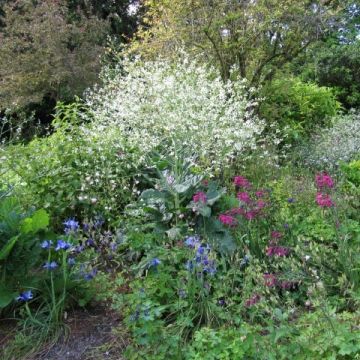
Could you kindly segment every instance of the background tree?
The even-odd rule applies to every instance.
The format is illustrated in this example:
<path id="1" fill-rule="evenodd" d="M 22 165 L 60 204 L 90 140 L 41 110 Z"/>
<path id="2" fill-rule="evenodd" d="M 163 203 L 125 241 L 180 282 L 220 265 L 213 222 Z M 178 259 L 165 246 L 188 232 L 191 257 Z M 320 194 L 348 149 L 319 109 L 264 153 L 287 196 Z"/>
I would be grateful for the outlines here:
<path id="1" fill-rule="evenodd" d="M 318 42 L 293 64 L 292 68 L 293 72 L 299 75 L 306 81 L 314 81 L 323 86 L 333 87 L 336 91 L 338 99 L 346 109 L 360 106 L 360 8 L 360 4 L 352 3 L 344 10 L 340 28 L 332 33 L 322 41 Z"/>
<path id="2" fill-rule="evenodd" d="M 131 4 L 135 10 L 140 8 L 134 0 L 111 1 L 85 0 L 59 0 L 55 1 L 47 0 L 40 1 L 22 0 L 0 0 L 0 118 L 6 109 L 11 109 L 12 117 L 18 119 L 30 116 L 34 111 L 35 117 L 45 124 L 51 120 L 56 102 L 60 100 L 67 102 L 73 100 L 75 96 L 81 96 L 84 90 L 95 83 L 98 79 L 101 62 L 108 36 L 112 37 L 117 42 L 127 42 L 135 30 L 138 22 L 138 12 L 128 11 Z"/>
<path id="3" fill-rule="evenodd" d="M 167 55 L 172 54 L 176 48 L 184 47 L 190 52 L 201 55 L 208 60 L 215 62 L 220 66 L 223 78 L 229 78 L 231 68 L 235 65 L 242 76 L 248 78 L 252 84 L 257 85 L 265 79 L 272 77 L 274 70 L 291 61 L 312 43 L 320 39 L 339 25 L 337 17 L 344 4 L 337 1 L 325 0 L 312 1 L 304 0 L 286 0 L 282 1 L 272 0 L 243 1 L 227 0 L 214 1 L 204 0 L 175 0 L 171 1 L 163 0 L 147 0 L 145 3 L 148 9 L 144 19 L 145 26 L 138 33 L 139 41 L 133 46 L 133 50 L 149 56 L 160 53 Z"/>

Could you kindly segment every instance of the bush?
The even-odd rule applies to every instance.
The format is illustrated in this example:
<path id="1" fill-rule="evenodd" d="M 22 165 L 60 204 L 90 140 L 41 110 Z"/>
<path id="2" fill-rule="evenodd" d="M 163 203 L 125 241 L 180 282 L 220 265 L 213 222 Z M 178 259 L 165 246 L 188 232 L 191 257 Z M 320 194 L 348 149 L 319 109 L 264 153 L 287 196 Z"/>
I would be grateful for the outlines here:
<path id="1" fill-rule="evenodd" d="M 340 107 L 331 89 L 324 87 L 320 87 L 312 83 L 305 83 L 297 78 L 285 77 L 287 78 L 278 78 L 269 83 L 261 90 L 261 94 L 265 99 L 260 104 L 260 115 L 266 119 L 268 123 L 276 123 L 283 132 L 283 135 L 290 144 L 300 142 L 309 137 L 317 127 L 330 125 L 330 118 L 336 114 Z"/>
<path id="2" fill-rule="evenodd" d="M 322 168 L 335 169 L 339 166 L 341 162 L 348 162 L 359 157 L 360 155 L 360 113 L 355 111 L 348 114 L 339 116 L 333 119 L 333 126 L 328 129 L 318 129 L 318 134 L 314 135 L 309 145 L 306 146 L 302 151 L 306 164 L 318 168 Z"/>
<path id="3" fill-rule="evenodd" d="M 56 131 L 48 137 L 35 139 L 28 144 L 11 145 L 2 149 L 3 181 L 15 185 L 15 193 L 25 206 L 33 205 L 37 208 L 44 208 L 56 217 L 57 224 L 67 217 L 75 213 L 80 217 L 90 217 L 100 212 L 105 216 L 116 214 L 132 198 L 133 176 L 136 172 L 137 156 L 131 150 L 126 150 L 119 139 L 121 135 L 116 129 L 106 132 L 89 131 L 87 124 L 80 126 L 85 109 L 78 102 L 70 105 L 59 104 L 54 124 Z"/>
<path id="4" fill-rule="evenodd" d="M 135 148 L 143 155 L 161 145 L 166 146 L 169 152 L 174 152 L 174 146 L 184 145 L 191 151 L 206 168 L 220 168 L 226 161 L 243 152 L 246 148 L 255 147 L 256 136 L 262 132 L 263 125 L 249 108 L 257 104 L 247 98 L 244 81 L 228 82 L 224 84 L 216 70 L 189 60 L 186 56 L 176 64 L 163 60 L 151 62 L 143 62 L 139 59 L 132 61 L 125 59 L 118 67 L 116 72 L 105 70 L 103 77 L 106 85 L 101 89 L 96 89 L 89 94 L 87 102 L 94 118 L 94 131 L 107 132 L 109 128 L 117 129 L 130 147 Z"/>

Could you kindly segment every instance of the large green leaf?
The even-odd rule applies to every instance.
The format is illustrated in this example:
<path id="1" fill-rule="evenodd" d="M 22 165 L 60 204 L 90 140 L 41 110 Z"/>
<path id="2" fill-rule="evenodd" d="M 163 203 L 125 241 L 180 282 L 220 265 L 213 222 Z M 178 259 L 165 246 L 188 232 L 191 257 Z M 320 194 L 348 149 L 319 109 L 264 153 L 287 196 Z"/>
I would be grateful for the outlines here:
<path id="1" fill-rule="evenodd" d="M 10 289 L 9 289 L 3 285 L 0 284 L 0 309 L 5 307 L 8 306 L 15 297 L 17 295 Z"/>
<path id="2" fill-rule="evenodd" d="M 18 240 L 19 238 L 19 236 L 14 236 L 4 245 L 0 251 L 0 260 L 5 260 Z"/>
<path id="3" fill-rule="evenodd" d="M 30 233 L 35 233 L 39 231 L 39 230 L 43 230 L 47 228 L 49 224 L 49 216 L 47 212 L 43 209 L 40 209 L 35 212 L 31 217 L 24 219 L 24 220 L 21 226 L 21 232 L 25 234 Z"/>

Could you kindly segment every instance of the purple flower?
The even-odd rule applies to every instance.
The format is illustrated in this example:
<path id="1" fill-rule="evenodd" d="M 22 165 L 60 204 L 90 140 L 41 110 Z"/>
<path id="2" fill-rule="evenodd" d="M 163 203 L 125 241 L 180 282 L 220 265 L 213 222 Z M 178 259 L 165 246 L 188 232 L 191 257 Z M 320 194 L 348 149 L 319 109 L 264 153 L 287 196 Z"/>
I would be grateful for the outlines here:
<path id="1" fill-rule="evenodd" d="M 97 217 L 94 223 L 94 228 L 97 229 L 101 227 L 102 227 L 102 226 L 105 222 L 102 217 L 98 216 L 100 217 Z"/>
<path id="2" fill-rule="evenodd" d="M 52 245 L 52 240 L 45 240 L 41 243 L 40 247 L 41 245 L 41 248 L 46 249 L 50 249 Z"/>
<path id="3" fill-rule="evenodd" d="M 67 261 L 68 265 L 71 266 L 75 265 L 76 262 L 74 258 L 70 257 L 69 257 Z"/>
<path id="4" fill-rule="evenodd" d="M 58 264 L 54 261 L 50 262 L 46 262 L 43 266 L 44 269 L 49 270 L 55 270 L 58 266 Z"/>
<path id="5" fill-rule="evenodd" d="M 185 239 L 185 245 L 191 248 L 195 248 L 195 246 L 197 246 L 200 242 L 200 240 L 198 236 L 190 236 Z"/>
<path id="6" fill-rule="evenodd" d="M 57 243 L 56 248 L 55 246 L 55 251 L 64 250 L 66 250 L 70 248 L 71 246 L 70 244 L 62 240 L 58 240 Z"/>
<path id="7" fill-rule="evenodd" d="M 95 246 L 95 242 L 94 241 L 92 238 L 90 238 L 85 241 L 85 245 L 89 247 Z"/>
<path id="8" fill-rule="evenodd" d="M 289 203 L 294 203 L 295 201 L 295 199 L 293 198 L 288 198 L 287 201 Z"/>
<path id="9" fill-rule="evenodd" d="M 70 232 L 75 232 L 77 231 L 79 227 L 79 223 L 74 219 L 70 219 L 72 218 L 68 219 L 63 223 L 65 226 L 65 233 L 68 234 Z"/>
<path id="10" fill-rule="evenodd" d="M 226 304 L 225 300 L 223 299 L 219 299 L 218 301 L 218 305 L 221 306 L 225 306 Z"/>
<path id="11" fill-rule="evenodd" d="M 84 275 L 84 279 L 87 281 L 89 281 L 93 279 L 96 275 L 97 274 L 97 270 L 96 269 L 92 269 L 90 272 Z"/>
<path id="12" fill-rule="evenodd" d="M 118 245 L 115 243 L 110 243 L 110 247 L 111 251 L 116 251 Z"/>
<path id="13" fill-rule="evenodd" d="M 30 290 L 20 293 L 18 297 L 16 297 L 17 302 L 18 301 L 21 301 L 26 302 L 32 299 L 33 297 L 32 291 Z"/>
<path id="14" fill-rule="evenodd" d="M 82 253 L 80 252 L 84 251 L 84 246 L 82 245 L 77 245 L 74 249 L 77 254 Z"/>
<path id="15" fill-rule="evenodd" d="M 155 267 L 155 268 L 162 262 L 157 258 L 155 258 L 151 260 L 149 264 L 149 267 Z"/>

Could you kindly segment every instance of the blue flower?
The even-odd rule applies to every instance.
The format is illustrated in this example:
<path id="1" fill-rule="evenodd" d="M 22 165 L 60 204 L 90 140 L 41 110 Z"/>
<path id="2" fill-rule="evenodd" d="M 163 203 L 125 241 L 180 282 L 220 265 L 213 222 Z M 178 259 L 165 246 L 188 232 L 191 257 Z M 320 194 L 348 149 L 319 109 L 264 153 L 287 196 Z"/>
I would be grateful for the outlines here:
<path id="1" fill-rule="evenodd" d="M 210 246 L 207 244 L 203 245 L 200 245 L 197 250 L 197 253 L 198 255 L 202 255 L 209 252 L 210 250 Z"/>
<path id="2" fill-rule="evenodd" d="M 186 296 L 187 295 L 185 290 L 183 289 L 179 289 L 178 294 L 180 298 L 185 298 Z"/>
<path id="3" fill-rule="evenodd" d="M 96 269 L 92 269 L 91 272 L 90 272 L 87 274 L 85 274 L 84 278 L 86 281 L 90 281 L 91 280 L 96 276 L 97 272 L 97 270 Z"/>
<path id="4" fill-rule="evenodd" d="M 20 293 L 18 297 L 16 297 L 17 302 L 18 301 L 22 301 L 26 302 L 32 299 L 33 297 L 32 291 L 30 290 Z"/>
<path id="5" fill-rule="evenodd" d="M 116 243 L 111 243 L 110 246 L 111 251 L 116 251 L 116 250 L 118 246 Z"/>
<path id="6" fill-rule="evenodd" d="M 185 245 L 191 248 L 195 248 L 195 246 L 199 244 L 200 240 L 198 236 L 190 236 L 185 239 Z"/>
<path id="7" fill-rule="evenodd" d="M 156 267 L 162 262 L 157 258 L 155 258 L 151 260 L 149 264 L 149 267 Z"/>
<path id="8" fill-rule="evenodd" d="M 192 271 L 194 269 L 194 265 L 192 261 L 190 260 L 188 260 L 185 265 L 185 267 L 188 271 Z"/>
<path id="9" fill-rule="evenodd" d="M 50 262 L 46 262 L 43 266 L 44 269 L 49 270 L 55 270 L 58 266 L 58 264 L 54 261 Z"/>
<path id="10" fill-rule="evenodd" d="M 82 245 L 77 245 L 75 248 L 75 252 L 78 254 L 82 252 L 83 250 L 84 252 L 84 246 Z"/>
<path id="11" fill-rule="evenodd" d="M 288 198 L 287 201 L 289 203 L 294 203 L 295 201 L 295 199 L 293 198 Z"/>
<path id="12" fill-rule="evenodd" d="M 79 227 L 79 223 L 74 219 L 70 219 L 72 218 L 68 219 L 63 223 L 65 226 L 65 233 L 67 234 L 72 231 L 74 232 L 78 230 Z"/>
<path id="13" fill-rule="evenodd" d="M 62 240 L 58 240 L 57 243 L 56 248 L 55 246 L 55 251 L 64 250 L 66 250 L 70 248 L 71 246 L 70 244 Z"/>
<path id="14" fill-rule="evenodd" d="M 74 258 L 70 257 L 69 257 L 67 261 L 68 265 L 71 266 L 75 265 L 76 262 Z"/>
<path id="15" fill-rule="evenodd" d="M 41 248 L 46 249 L 50 249 L 52 245 L 52 240 L 45 240 L 41 243 L 40 247 L 41 245 Z"/>
<path id="16" fill-rule="evenodd" d="M 245 255 L 242 259 L 240 263 L 240 268 L 244 268 L 245 267 L 249 264 L 250 260 L 250 257 L 247 255 Z"/>
<path id="17" fill-rule="evenodd" d="M 87 223 L 83 223 L 83 229 L 86 233 L 87 232 L 90 230 L 90 225 Z"/>
<path id="18" fill-rule="evenodd" d="M 90 238 L 86 240 L 85 243 L 86 246 L 91 247 L 95 245 L 95 243 L 93 239 L 91 238 Z"/>
<path id="19" fill-rule="evenodd" d="M 100 216 L 98 216 L 95 221 L 94 223 L 94 227 L 95 229 L 99 228 L 105 223 L 104 219 Z"/>

